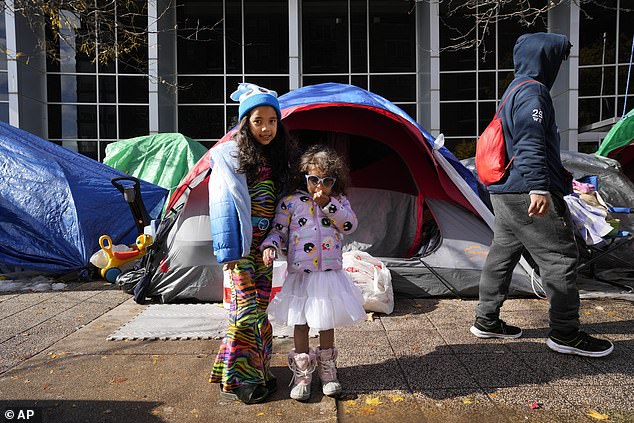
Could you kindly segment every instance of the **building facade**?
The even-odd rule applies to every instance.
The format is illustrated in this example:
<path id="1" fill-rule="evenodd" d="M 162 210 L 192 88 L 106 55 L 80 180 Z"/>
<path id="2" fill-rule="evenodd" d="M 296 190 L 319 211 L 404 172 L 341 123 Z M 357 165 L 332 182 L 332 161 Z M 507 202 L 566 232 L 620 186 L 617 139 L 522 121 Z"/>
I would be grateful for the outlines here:
<path id="1" fill-rule="evenodd" d="M 137 50 L 122 54 L 115 61 L 103 64 L 74 49 L 72 38 L 82 31 L 82 18 L 61 10 L 67 37 L 56 46 L 57 61 L 38 49 L 38 41 L 51 35 L 45 30 L 33 31 L 22 18 L 11 11 L 11 0 L 5 0 L 4 19 L 0 19 L 0 75 L 0 119 L 97 160 L 103 159 L 108 142 L 159 132 L 180 132 L 209 146 L 224 135 L 237 113 L 237 105 L 227 97 L 241 81 L 250 81 L 282 93 L 307 85 L 328 82 L 349 83 L 375 92 L 401 107 L 433 135 L 444 133 L 447 147 L 460 158 L 473 155 L 476 138 L 492 118 L 501 95 L 513 75 L 512 51 L 515 39 L 523 33 L 545 31 L 567 34 L 573 45 L 569 60 L 564 63 L 552 92 L 564 150 L 593 152 L 613 122 L 634 105 L 634 95 L 626 95 L 629 88 L 634 15 L 634 0 L 607 0 L 603 2 L 566 2 L 525 27 L 519 19 L 506 20 L 487 26 L 476 24 L 475 18 L 455 12 L 456 1 L 351 0 L 136 0 L 138 26 L 144 33 Z M 458 48 L 459 34 L 474 30 L 476 46 Z M 546 6 L 546 0 L 531 1 L 534 8 Z"/>

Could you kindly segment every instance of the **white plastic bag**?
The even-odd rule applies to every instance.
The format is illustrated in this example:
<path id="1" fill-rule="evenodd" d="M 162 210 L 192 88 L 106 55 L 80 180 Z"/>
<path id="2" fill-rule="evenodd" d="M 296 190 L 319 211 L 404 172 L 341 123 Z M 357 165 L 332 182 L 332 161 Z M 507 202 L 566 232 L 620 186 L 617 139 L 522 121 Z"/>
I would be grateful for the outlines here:
<path id="1" fill-rule="evenodd" d="M 394 305 L 394 297 L 390 272 L 387 268 L 384 263 L 367 253 L 356 250 L 343 253 L 343 267 L 357 287 L 359 287 L 363 295 L 365 310 L 389 314 L 393 311 Z"/>
<path id="2" fill-rule="evenodd" d="M 103 268 L 107 266 L 109 262 L 109 258 L 108 254 L 105 250 L 101 249 L 92 255 L 89 261 L 98 268 Z M 113 245 L 112 250 L 114 252 L 123 252 L 132 251 L 135 249 L 123 244 Z"/>

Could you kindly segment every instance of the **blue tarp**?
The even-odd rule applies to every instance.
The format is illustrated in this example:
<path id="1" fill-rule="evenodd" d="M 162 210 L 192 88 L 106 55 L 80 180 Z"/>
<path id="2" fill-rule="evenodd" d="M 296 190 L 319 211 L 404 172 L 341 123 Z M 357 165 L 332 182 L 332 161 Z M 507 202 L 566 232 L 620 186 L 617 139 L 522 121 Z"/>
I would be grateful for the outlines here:
<path id="1" fill-rule="evenodd" d="M 87 157 L 42 139 L 22 130 L 0 121 L 0 264 L 4 269 L 19 268 L 54 274 L 61 274 L 77 271 L 85 275 L 91 255 L 100 249 L 98 242 L 100 236 L 106 234 L 112 238 L 113 244 L 133 244 L 137 234 L 134 218 L 122 194 L 111 183 L 111 179 L 127 175 Z M 153 219 L 159 217 L 168 190 L 141 180 L 140 189 L 144 203 L 149 214 Z"/>

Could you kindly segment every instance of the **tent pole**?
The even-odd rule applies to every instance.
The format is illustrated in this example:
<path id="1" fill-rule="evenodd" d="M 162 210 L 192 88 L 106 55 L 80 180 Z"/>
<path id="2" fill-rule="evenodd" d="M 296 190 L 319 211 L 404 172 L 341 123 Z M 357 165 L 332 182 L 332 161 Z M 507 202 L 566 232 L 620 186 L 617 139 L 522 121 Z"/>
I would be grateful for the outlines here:
<path id="1" fill-rule="evenodd" d="M 432 267 L 427 264 L 422 258 L 419 258 L 420 262 L 435 276 L 440 280 L 442 284 L 454 294 L 458 299 L 463 300 L 458 291 L 444 278 Z"/>

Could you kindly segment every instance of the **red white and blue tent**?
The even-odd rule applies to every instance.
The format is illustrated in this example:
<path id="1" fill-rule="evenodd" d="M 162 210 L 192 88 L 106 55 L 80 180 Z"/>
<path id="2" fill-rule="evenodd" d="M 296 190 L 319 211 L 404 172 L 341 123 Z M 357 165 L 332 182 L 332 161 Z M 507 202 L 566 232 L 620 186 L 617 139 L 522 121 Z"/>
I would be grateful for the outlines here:
<path id="1" fill-rule="evenodd" d="M 406 296 L 420 297 L 456 293 L 476 297 L 479 274 L 492 237 L 493 216 L 477 195 L 477 179 L 442 144 L 443 137 L 434 138 L 401 109 L 383 97 L 355 86 L 335 83 L 327 83 L 300 88 L 279 97 L 283 122 L 304 146 L 316 140 L 328 142 L 347 158 L 351 169 L 352 187 L 349 191 L 350 200 L 359 218 L 360 229 L 346 240 L 350 247 L 364 250 L 385 261 L 400 281 L 394 284 L 395 291 Z M 171 198 L 167 209 L 179 209 L 179 216 L 167 239 L 167 253 L 153 279 L 151 293 L 166 302 L 177 299 L 193 297 L 202 300 L 220 300 L 222 276 L 213 260 L 209 227 L 207 182 L 210 171 L 208 152 L 183 180 Z M 530 292 L 530 284 L 516 287 L 518 292 Z M 231 136 L 231 130 L 219 142 L 227 141 Z"/>

